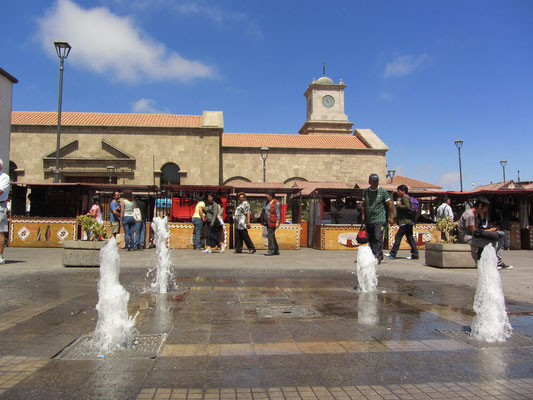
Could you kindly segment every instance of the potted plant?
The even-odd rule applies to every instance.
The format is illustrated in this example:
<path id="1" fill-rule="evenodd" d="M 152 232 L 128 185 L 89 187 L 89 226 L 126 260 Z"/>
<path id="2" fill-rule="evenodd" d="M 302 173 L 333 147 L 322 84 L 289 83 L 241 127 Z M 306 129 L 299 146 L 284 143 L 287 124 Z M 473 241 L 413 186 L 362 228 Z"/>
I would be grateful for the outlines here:
<path id="1" fill-rule="evenodd" d="M 468 268 L 476 266 L 476 262 L 472 256 L 470 245 L 466 244 L 457 243 L 457 236 L 455 233 L 458 227 L 458 222 L 454 222 L 450 216 L 442 219 L 438 219 L 436 225 L 436 230 L 442 232 L 442 243 L 426 243 L 425 260 L 426 265 L 431 266 L 445 268 Z"/>
<path id="2" fill-rule="evenodd" d="M 101 239 L 107 239 L 108 235 L 103 225 L 99 224 L 95 219 L 87 215 L 82 215 L 77 217 L 78 223 L 86 234 L 87 240 L 76 240 L 64 241 L 63 248 L 63 266 L 73 266 L 84 267 L 99 266 L 99 250 L 107 243 Z"/>

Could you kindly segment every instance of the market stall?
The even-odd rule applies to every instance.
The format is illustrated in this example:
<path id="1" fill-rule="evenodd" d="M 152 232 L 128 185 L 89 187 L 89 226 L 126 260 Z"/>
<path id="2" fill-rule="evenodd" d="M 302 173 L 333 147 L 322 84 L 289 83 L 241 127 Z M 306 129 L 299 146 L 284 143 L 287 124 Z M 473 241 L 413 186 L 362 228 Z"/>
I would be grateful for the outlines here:
<path id="1" fill-rule="evenodd" d="M 229 200 L 229 209 L 231 216 L 236 205 L 238 192 L 245 192 L 253 214 L 251 227 L 248 231 L 250 237 L 257 249 L 268 249 L 268 244 L 266 238 L 266 228 L 259 223 L 259 217 L 262 209 L 266 203 L 266 199 L 265 194 L 269 191 L 274 191 L 276 194 L 276 198 L 280 203 L 280 212 L 281 222 L 280 226 L 276 231 L 276 239 L 281 250 L 293 250 L 301 248 L 302 225 L 300 224 L 302 211 L 301 196 L 301 188 L 291 187 L 286 187 L 281 183 L 265 183 L 239 182 L 233 184 L 233 190 Z M 234 237 L 234 231 L 231 236 Z"/>
<path id="2" fill-rule="evenodd" d="M 134 195 L 138 195 L 150 204 L 154 203 L 158 189 L 153 186 L 102 184 L 74 183 L 64 183 L 28 184 L 16 182 L 12 184 L 12 205 L 9 232 L 9 246 L 16 247 L 63 247 L 63 241 L 82 239 L 84 234 L 78 226 L 76 217 L 87 213 L 91 205 L 92 197 L 98 195 L 105 228 L 111 235 L 111 227 L 109 221 L 109 205 L 114 191 L 122 192 L 127 189 L 132 190 Z M 151 231 L 148 227 L 152 217 L 150 210 L 154 207 L 147 207 L 147 232 Z M 122 233 L 116 236 L 120 243 L 122 239 Z M 148 243 L 150 236 L 146 234 Z"/>

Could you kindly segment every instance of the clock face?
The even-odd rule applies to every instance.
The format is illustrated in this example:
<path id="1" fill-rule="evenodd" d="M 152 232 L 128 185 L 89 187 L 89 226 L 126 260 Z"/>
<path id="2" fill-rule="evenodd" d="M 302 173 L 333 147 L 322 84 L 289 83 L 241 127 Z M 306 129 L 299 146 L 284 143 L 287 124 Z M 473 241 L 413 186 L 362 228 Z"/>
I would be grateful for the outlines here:
<path id="1" fill-rule="evenodd" d="M 327 95 L 322 98 L 322 102 L 325 107 L 330 108 L 335 104 L 335 100 L 332 96 L 328 95 Z"/>

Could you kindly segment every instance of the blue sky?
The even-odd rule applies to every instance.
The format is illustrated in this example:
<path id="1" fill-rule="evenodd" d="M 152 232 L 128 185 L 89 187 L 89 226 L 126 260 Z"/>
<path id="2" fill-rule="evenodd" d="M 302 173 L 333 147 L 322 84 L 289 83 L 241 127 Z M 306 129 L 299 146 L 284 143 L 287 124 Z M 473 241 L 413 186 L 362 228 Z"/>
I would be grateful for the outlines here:
<path id="1" fill-rule="evenodd" d="M 341 78 L 345 84 L 345 112 L 356 128 L 371 128 L 390 148 L 386 162 L 400 174 L 441 185 L 450 190 L 459 188 L 458 153 L 453 141 L 462 138 L 463 188 L 503 180 L 500 160 L 507 159 L 506 178 L 510 179 L 533 180 L 531 149 L 533 142 L 533 0 L 480 1 L 426 0 L 387 1 L 353 0 L 324 2 L 312 0 L 272 1 L 158 0 L 26 0 L 4 4 L 0 31 L 1 67 L 20 80 L 13 90 L 13 109 L 19 111 L 57 111 L 58 61 L 52 41 L 67 40 L 73 47 L 65 66 L 63 110 L 85 112 L 153 112 L 200 115 L 204 110 L 223 110 L 226 132 L 296 134 L 306 119 L 305 91 L 312 79 L 322 76 L 322 62 L 326 62 L 326 74 L 336 82 Z"/>

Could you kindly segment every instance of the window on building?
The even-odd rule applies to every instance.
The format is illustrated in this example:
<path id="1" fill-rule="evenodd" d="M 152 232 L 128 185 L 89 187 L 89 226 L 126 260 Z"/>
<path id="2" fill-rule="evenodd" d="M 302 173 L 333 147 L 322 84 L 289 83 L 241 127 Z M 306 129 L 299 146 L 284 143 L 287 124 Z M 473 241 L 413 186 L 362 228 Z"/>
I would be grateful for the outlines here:
<path id="1" fill-rule="evenodd" d="M 164 165 L 161 169 L 162 174 L 160 180 L 160 185 L 180 185 L 180 177 L 179 173 L 180 169 L 179 166 L 174 163 L 169 163 Z"/>

